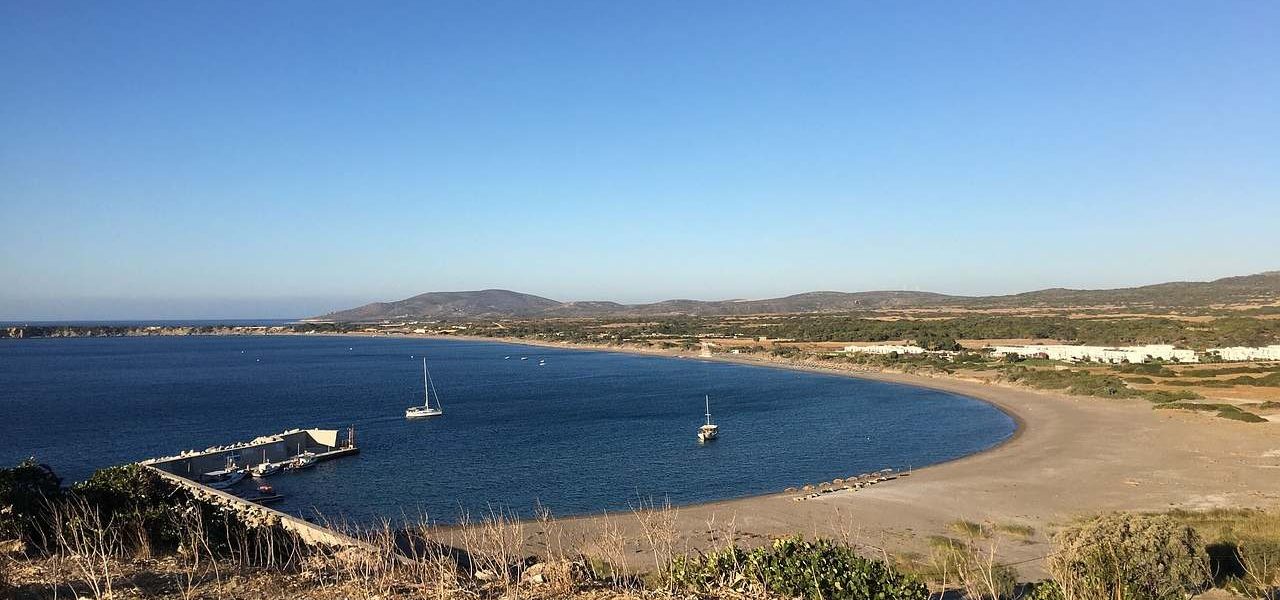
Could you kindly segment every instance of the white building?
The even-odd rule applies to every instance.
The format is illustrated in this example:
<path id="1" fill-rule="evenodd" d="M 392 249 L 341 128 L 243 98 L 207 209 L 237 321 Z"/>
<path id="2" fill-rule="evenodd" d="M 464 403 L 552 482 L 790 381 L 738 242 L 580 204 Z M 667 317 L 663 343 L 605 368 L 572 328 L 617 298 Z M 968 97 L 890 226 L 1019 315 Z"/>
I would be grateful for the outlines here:
<path id="1" fill-rule="evenodd" d="M 843 351 L 847 353 L 859 353 L 878 354 L 885 355 L 894 353 L 903 354 L 921 354 L 927 352 L 924 348 L 912 345 L 871 345 L 867 346 L 855 345 L 845 346 Z"/>
<path id="2" fill-rule="evenodd" d="M 1222 360 L 1227 361 L 1270 360 L 1280 360 L 1280 345 L 1271 345 L 1264 347 L 1235 347 L 1213 348 L 1207 350 L 1207 353 L 1215 355 Z"/>
<path id="3" fill-rule="evenodd" d="M 1143 363 L 1154 360 L 1188 363 L 1198 362 L 1198 358 L 1194 350 L 1178 349 L 1171 345 L 1159 345 L 1116 347 L 1066 345 L 1043 345 L 993 346 L 990 351 L 993 355 L 1000 356 L 1011 354 L 1025 358 L 1038 357 L 1073 362 L 1134 363 Z"/>

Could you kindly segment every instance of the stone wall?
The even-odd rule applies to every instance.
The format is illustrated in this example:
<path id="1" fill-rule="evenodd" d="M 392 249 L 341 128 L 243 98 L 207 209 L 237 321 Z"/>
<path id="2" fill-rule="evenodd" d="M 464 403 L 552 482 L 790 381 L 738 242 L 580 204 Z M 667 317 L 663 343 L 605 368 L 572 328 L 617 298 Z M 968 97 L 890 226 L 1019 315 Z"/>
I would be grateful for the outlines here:
<path id="1" fill-rule="evenodd" d="M 263 527 L 278 526 L 282 529 L 298 536 L 298 539 L 308 545 L 357 549 L 377 553 L 377 549 L 366 543 L 341 533 L 261 505 L 255 504 L 231 494 L 210 488 L 182 477 L 148 466 L 163 478 L 190 491 L 194 497 L 201 501 L 226 508 L 239 516 L 246 525 Z"/>

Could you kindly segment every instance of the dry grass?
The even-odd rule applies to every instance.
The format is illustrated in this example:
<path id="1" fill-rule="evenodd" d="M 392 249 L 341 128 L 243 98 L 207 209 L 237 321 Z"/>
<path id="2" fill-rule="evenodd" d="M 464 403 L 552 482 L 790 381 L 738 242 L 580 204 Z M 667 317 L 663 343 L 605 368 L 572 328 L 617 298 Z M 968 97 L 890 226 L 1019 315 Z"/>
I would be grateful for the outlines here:
<path id="1" fill-rule="evenodd" d="M 993 527 L 996 531 L 1023 539 L 1030 538 L 1035 535 L 1035 528 L 1029 525 L 1014 523 L 998 523 Z"/>
<path id="2" fill-rule="evenodd" d="M 1016 569 L 1003 565 L 997 558 L 1004 538 L 995 534 L 995 528 L 988 525 L 959 519 L 949 524 L 948 528 L 957 534 L 957 538 L 938 536 L 930 537 L 931 555 L 931 569 L 926 573 L 940 590 L 957 588 L 963 590 L 966 598 L 974 600 L 997 600 L 1012 598 L 1017 581 Z"/>
<path id="3" fill-rule="evenodd" d="M 678 510 L 669 505 L 650 502 L 601 520 L 598 529 L 573 535 L 544 508 L 537 509 L 535 521 L 523 522 L 508 510 L 492 509 L 477 519 L 464 518 L 457 526 L 440 527 L 424 515 L 362 528 L 343 523 L 327 524 L 360 542 L 349 548 L 306 547 L 269 529 L 227 535 L 225 545 L 210 548 L 208 524 L 197 510 L 174 515 L 174 525 L 182 532 L 178 552 L 154 559 L 137 522 L 104 521 L 84 503 L 67 503 L 55 512 L 57 538 L 49 546 L 61 549 L 44 559 L 0 565 L 9 582 L 0 577 L 1 597 L 18 599 L 84 597 L 198 599 L 232 597 L 305 598 L 319 600 L 355 598 L 433 598 L 437 600 L 667 598 L 679 596 L 665 577 L 642 578 L 625 568 L 633 554 L 646 556 L 655 575 L 663 574 L 676 556 L 687 554 L 677 530 Z M 969 598 L 994 600 L 1012 597 L 1017 572 L 996 559 L 1008 536 L 1017 540 L 1037 534 L 1028 525 L 958 520 L 948 524 L 949 537 L 930 537 L 931 553 L 892 557 L 879 547 L 862 543 L 854 520 L 832 528 L 842 532 L 839 541 L 931 580 L 937 589 L 961 590 Z M 1280 516 L 1259 511 L 1174 512 L 1171 516 L 1196 528 L 1208 543 L 1230 544 L 1239 568 L 1230 581 L 1231 588 L 1258 599 L 1274 592 L 1280 571 Z M 758 590 L 745 589 L 741 571 L 729 569 L 724 579 L 702 598 L 758 598 Z M 742 541 L 735 522 L 707 522 L 705 534 L 723 549 Z M 632 540 L 624 536 L 624 525 L 639 532 Z"/>
<path id="4" fill-rule="evenodd" d="M 661 573 L 671 561 L 674 555 L 674 548 L 678 532 L 676 524 L 677 512 L 671 505 L 668 499 L 661 506 L 655 506 L 651 500 L 646 506 L 643 502 L 637 507 L 633 508 L 633 513 L 639 522 L 642 533 L 649 546 L 654 568 L 652 573 Z"/>
<path id="5" fill-rule="evenodd" d="M 82 590 L 79 594 L 100 598 L 112 596 L 115 578 L 119 575 L 115 567 L 125 555 L 126 528 L 122 524 L 103 520 L 99 512 L 82 499 L 77 498 L 70 501 L 52 505 L 50 513 L 57 557 L 56 565 L 68 567 L 80 585 L 72 588 Z"/>
<path id="6" fill-rule="evenodd" d="M 1246 509 L 1221 509 L 1205 511 L 1172 511 L 1167 514 L 1178 521 L 1195 529 L 1205 542 L 1209 553 L 1212 573 L 1217 583 L 1250 597 L 1274 599 L 1280 587 L 1280 514 Z"/>

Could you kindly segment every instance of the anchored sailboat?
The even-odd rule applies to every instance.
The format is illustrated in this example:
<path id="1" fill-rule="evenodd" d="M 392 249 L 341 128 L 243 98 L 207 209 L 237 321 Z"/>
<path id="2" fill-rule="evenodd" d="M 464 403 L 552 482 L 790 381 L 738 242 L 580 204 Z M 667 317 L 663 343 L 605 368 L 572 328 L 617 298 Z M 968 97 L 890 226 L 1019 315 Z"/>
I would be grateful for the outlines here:
<path id="1" fill-rule="evenodd" d="M 706 405 L 706 423 L 699 428 L 698 433 L 698 440 L 703 443 L 714 440 L 718 437 L 718 425 L 711 423 L 711 416 L 709 408 L 709 395 L 704 396 Z"/>
<path id="2" fill-rule="evenodd" d="M 430 402 L 432 394 L 435 390 L 433 382 L 430 377 L 426 362 L 425 356 L 423 360 L 424 384 L 424 405 L 408 407 L 405 412 L 405 418 L 410 419 L 426 418 L 428 417 L 439 416 L 443 414 L 442 408 L 439 402 L 438 393 L 435 394 L 437 402 L 435 409 L 431 407 Z"/>

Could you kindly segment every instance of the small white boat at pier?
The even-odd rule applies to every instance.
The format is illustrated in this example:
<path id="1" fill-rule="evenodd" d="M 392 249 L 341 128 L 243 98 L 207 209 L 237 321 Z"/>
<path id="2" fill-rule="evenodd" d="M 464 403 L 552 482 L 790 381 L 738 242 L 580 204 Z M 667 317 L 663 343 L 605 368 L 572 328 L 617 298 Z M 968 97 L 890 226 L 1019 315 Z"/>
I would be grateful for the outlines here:
<path id="1" fill-rule="evenodd" d="M 231 488 L 244 479 L 247 473 L 246 469 L 237 466 L 233 458 L 228 457 L 226 466 L 221 470 L 204 473 L 202 477 L 202 482 L 209 487 L 220 490 L 225 490 Z"/>

